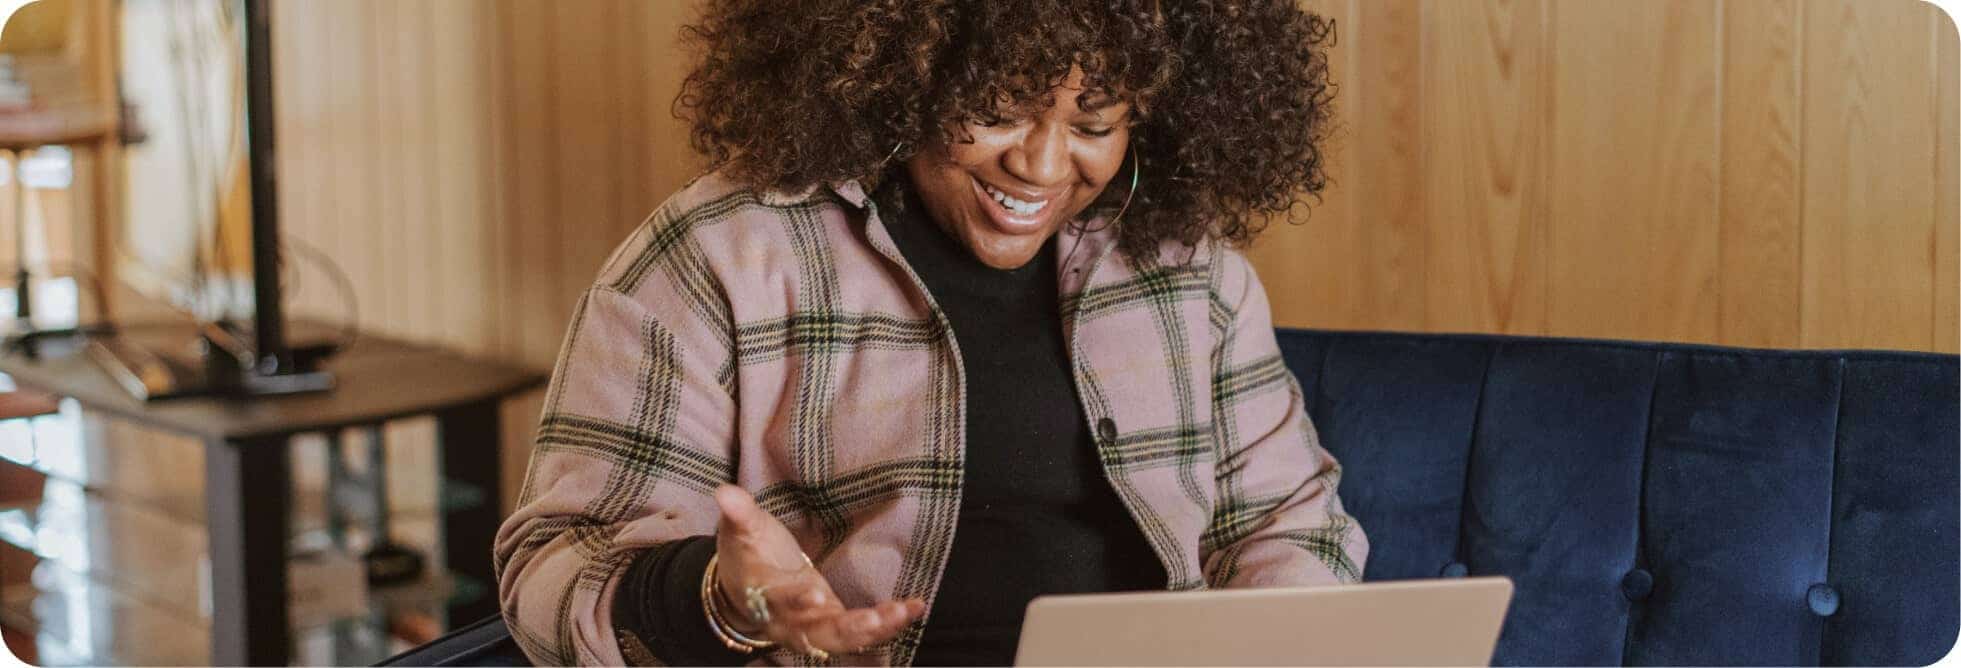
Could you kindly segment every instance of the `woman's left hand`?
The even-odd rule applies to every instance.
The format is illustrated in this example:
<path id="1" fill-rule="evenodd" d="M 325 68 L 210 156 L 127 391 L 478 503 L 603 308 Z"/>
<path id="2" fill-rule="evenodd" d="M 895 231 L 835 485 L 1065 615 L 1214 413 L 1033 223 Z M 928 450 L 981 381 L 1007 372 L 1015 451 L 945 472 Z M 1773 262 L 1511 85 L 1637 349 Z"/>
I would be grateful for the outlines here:
<path id="1" fill-rule="evenodd" d="M 925 603 L 916 599 L 883 602 L 866 608 L 846 609 L 824 577 L 807 560 L 787 528 L 759 507 L 746 491 L 726 484 L 714 494 L 722 515 L 717 532 L 717 577 L 729 611 L 726 615 L 746 635 L 757 636 L 806 654 L 851 653 L 889 640 L 925 612 Z"/>

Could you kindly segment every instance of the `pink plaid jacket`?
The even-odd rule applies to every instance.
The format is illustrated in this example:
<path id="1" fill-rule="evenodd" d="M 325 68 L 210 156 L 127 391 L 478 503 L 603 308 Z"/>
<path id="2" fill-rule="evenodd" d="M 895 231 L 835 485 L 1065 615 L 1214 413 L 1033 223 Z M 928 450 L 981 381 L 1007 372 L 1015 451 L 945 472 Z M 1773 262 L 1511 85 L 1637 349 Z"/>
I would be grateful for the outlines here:
<path id="1" fill-rule="evenodd" d="M 620 574 L 639 552 L 716 529 L 715 485 L 741 485 L 787 525 L 846 604 L 856 607 L 895 597 L 920 597 L 933 607 L 936 585 L 951 546 L 961 488 L 965 427 L 964 369 L 949 326 L 878 220 L 876 206 L 856 182 L 791 194 L 759 194 L 710 173 L 673 196 L 611 256 L 576 309 L 555 371 L 519 508 L 501 527 L 495 546 L 502 608 L 514 639 L 539 664 L 623 664 L 626 660 L 609 617 Z M 1367 550 L 1364 534 L 1337 500 L 1338 465 L 1319 444 L 1297 382 L 1280 360 L 1263 287 L 1241 254 L 1216 245 L 1166 247 L 1159 257 L 1125 259 L 1106 230 L 1060 237 L 1060 295 L 1076 383 L 1108 477 L 1165 568 L 1171 590 L 1334 583 L 1359 580 Z M 907 665 L 920 639 L 923 621 L 868 653 L 835 655 L 831 663 Z M 803 659 L 778 653 L 758 660 L 791 663 Z"/>

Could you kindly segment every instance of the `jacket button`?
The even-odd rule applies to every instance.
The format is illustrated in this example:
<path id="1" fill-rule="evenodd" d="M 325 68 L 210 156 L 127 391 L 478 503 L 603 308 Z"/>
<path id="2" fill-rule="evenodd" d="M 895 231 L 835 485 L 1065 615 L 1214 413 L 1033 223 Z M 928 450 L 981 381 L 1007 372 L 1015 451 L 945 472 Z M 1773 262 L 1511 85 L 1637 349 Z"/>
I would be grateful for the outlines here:
<path id="1" fill-rule="evenodd" d="M 1621 587 L 1624 594 L 1630 601 L 1638 602 L 1646 599 L 1652 592 L 1654 580 L 1650 572 L 1637 568 L 1627 573 L 1622 580 Z"/>
<path id="2" fill-rule="evenodd" d="M 1113 419 L 1106 417 L 1099 420 L 1097 424 L 1097 431 L 1099 438 L 1107 443 L 1114 443 L 1118 436 L 1117 426 Z"/>
<path id="3" fill-rule="evenodd" d="M 1468 576 L 1468 568 L 1466 564 L 1459 562 L 1453 562 L 1444 566 L 1440 573 L 1440 577 L 1447 578 L 1462 578 Z"/>
<path id="4" fill-rule="evenodd" d="M 1820 583 L 1811 586 L 1807 592 L 1807 605 L 1812 612 L 1821 617 L 1828 617 L 1834 615 L 1840 604 L 1840 594 L 1828 584 Z"/>

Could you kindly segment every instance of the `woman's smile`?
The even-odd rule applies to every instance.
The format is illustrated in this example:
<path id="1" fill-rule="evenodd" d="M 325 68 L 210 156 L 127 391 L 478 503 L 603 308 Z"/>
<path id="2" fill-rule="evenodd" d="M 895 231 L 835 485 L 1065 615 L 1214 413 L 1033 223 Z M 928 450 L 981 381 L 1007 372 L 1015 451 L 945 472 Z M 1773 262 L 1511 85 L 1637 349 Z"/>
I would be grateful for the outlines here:
<path id="1" fill-rule="evenodd" d="M 1065 199 L 1068 189 L 1064 188 L 1058 193 L 1035 194 L 995 187 L 975 177 L 973 181 L 977 206 L 984 212 L 982 217 L 993 223 L 995 228 L 1004 234 L 1017 235 L 1039 234 L 1048 229 L 1047 222 L 1060 207 L 1050 207 L 1053 202 Z"/>

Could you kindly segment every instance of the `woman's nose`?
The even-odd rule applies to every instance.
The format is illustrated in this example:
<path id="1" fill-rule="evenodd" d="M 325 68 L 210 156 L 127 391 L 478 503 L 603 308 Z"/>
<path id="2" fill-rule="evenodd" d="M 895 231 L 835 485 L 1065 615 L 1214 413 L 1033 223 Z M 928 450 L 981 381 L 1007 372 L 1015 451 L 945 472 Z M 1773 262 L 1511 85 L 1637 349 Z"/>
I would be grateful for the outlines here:
<path id="1" fill-rule="evenodd" d="M 1069 178 L 1070 165 L 1067 138 L 1062 131 L 1067 129 L 1056 124 L 1038 123 L 1016 144 L 1011 146 L 1004 157 L 1004 169 L 1027 184 L 1038 187 L 1047 187 L 1060 184 Z"/>

